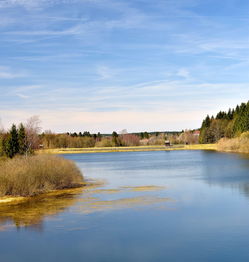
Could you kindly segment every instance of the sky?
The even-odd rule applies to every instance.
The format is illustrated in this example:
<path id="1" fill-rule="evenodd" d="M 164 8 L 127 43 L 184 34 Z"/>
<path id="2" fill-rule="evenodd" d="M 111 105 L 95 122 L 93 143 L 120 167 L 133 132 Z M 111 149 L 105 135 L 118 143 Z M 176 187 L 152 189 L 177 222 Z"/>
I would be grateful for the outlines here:
<path id="1" fill-rule="evenodd" d="M 55 132 L 73 132 L 85 131 L 106 133 L 126 129 L 130 132 L 176 130 L 199 128 L 203 119 L 207 114 L 211 115 L 248 100 L 249 94 L 249 0 L 150 0 L 0 0 L 0 113 L 1 125 L 8 129 L 12 123 L 25 122 L 30 116 L 39 115 L 43 129 Z"/>

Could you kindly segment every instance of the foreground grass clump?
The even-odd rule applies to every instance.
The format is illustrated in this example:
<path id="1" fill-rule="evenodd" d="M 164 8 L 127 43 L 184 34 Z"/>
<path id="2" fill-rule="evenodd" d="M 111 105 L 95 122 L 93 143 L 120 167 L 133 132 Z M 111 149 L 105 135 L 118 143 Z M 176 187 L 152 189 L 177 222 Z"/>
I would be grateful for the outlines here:
<path id="1" fill-rule="evenodd" d="M 244 153 L 249 153 L 249 132 L 244 132 L 238 137 L 230 139 L 224 138 L 219 141 L 217 146 L 219 151 L 235 152 Z"/>
<path id="2" fill-rule="evenodd" d="M 31 196 L 47 192 L 53 190 L 76 187 L 80 185 L 83 181 L 83 177 L 80 171 L 72 161 L 52 155 L 36 155 L 38 156 L 18 157 L 0 163 L 0 196 Z"/>

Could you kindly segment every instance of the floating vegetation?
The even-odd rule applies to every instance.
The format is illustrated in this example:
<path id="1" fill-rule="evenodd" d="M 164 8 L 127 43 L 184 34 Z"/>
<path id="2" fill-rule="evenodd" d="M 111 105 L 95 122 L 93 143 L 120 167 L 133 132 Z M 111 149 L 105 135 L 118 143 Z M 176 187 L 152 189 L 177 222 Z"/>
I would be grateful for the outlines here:
<path id="1" fill-rule="evenodd" d="M 152 196 L 140 196 L 138 197 L 128 198 L 124 198 L 112 200 L 96 200 L 98 201 L 89 202 L 85 205 L 84 206 L 80 206 L 79 209 L 81 212 L 86 214 L 108 210 L 118 210 L 126 208 L 136 208 L 138 207 L 150 205 L 157 204 L 165 202 L 172 201 L 170 198 L 163 198 Z"/>
<path id="2" fill-rule="evenodd" d="M 74 212 L 82 214 L 88 214 L 96 212 L 101 212 L 113 210 L 118 210 L 128 208 L 136 208 L 146 206 L 150 206 L 171 201 L 171 199 L 166 197 L 159 197 L 151 195 L 137 195 L 139 196 L 130 195 L 131 192 L 141 192 L 162 190 L 164 187 L 150 185 L 144 186 L 129 187 L 129 186 L 111 189 L 103 188 L 103 181 L 96 181 L 86 184 L 84 187 L 78 188 L 54 191 L 46 194 L 39 195 L 34 197 L 20 198 L 11 198 L 8 202 L 6 197 L 0 200 L 0 231 L 12 229 L 14 225 L 16 228 L 27 227 L 31 227 L 36 230 L 42 230 L 44 219 L 55 219 L 55 216 L 71 208 L 72 208 Z M 113 199 L 106 199 L 108 193 L 111 195 Z M 122 197 L 124 192 L 128 197 Z"/>
<path id="3" fill-rule="evenodd" d="M 152 191 L 156 191 L 165 189 L 165 187 L 159 186 L 150 185 L 148 186 L 138 186 L 130 187 L 128 186 L 122 187 L 131 191 L 135 191 L 136 193 L 136 191 L 143 192 Z"/>

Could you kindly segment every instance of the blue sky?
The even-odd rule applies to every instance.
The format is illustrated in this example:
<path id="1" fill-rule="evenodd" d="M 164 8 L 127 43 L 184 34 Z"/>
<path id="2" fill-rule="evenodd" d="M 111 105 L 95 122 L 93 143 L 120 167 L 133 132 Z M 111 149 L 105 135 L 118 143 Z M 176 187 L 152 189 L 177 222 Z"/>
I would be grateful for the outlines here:
<path id="1" fill-rule="evenodd" d="M 129 131 L 178 130 L 189 128 L 198 128 L 206 114 L 213 114 L 220 110 L 225 110 L 247 100 L 249 95 L 249 1 L 245 0 L 158 0 L 152 1 L 144 0 L 0 0 L 0 116 L 2 125 L 7 129 L 11 123 L 24 121 L 32 115 L 39 115 L 44 129 L 50 129 L 56 132 L 72 131 L 109 132 L 125 129 Z"/>

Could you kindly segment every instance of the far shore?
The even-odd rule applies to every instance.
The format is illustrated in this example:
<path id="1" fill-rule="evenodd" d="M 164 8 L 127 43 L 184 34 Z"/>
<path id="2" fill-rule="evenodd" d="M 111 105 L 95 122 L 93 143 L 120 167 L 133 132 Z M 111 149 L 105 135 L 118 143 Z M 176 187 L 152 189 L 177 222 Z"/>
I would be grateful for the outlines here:
<path id="1" fill-rule="evenodd" d="M 97 147 L 91 148 L 62 148 L 52 149 L 38 150 L 37 153 L 40 154 L 75 154 L 100 153 L 123 152 L 129 152 L 162 151 L 185 150 L 217 150 L 217 144 L 196 144 L 194 145 L 176 145 L 167 147 L 165 146 L 143 146 L 121 147 L 103 147 L 95 148 Z M 40 196 L 43 197 L 58 195 L 77 191 L 82 190 L 82 186 L 78 188 L 67 189 L 59 190 L 54 190 L 50 192 L 44 193 L 34 197 L 9 196 L 0 197 L 0 206 L 7 204 L 7 205 L 12 204 L 19 204 L 28 200 L 36 198 Z M 95 186 L 97 185 L 86 183 L 83 187 L 90 186 Z"/>
<path id="2" fill-rule="evenodd" d="M 37 151 L 38 154 L 76 154 L 83 153 L 81 154 L 94 153 L 101 153 L 122 152 L 132 152 L 153 151 L 163 151 L 184 150 L 217 150 L 217 145 L 215 144 L 194 144 L 192 145 L 184 145 L 162 146 L 163 145 L 155 146 L 142 146 L 120 147 L 104 147 L 82 148 L 66 148 L 46 149 L 42 149 Z"/>

